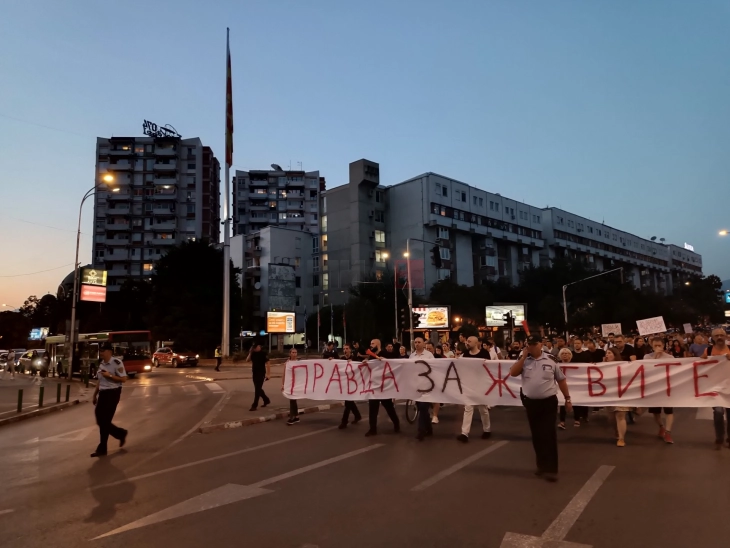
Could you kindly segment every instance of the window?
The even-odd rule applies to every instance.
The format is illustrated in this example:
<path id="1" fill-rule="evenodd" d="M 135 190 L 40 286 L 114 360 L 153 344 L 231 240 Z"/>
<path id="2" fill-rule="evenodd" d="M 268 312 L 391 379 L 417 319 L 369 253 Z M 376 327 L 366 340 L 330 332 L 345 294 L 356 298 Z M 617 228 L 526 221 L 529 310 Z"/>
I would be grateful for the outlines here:
<path id="1" fill-rule="evenodd" d="M 313 238 L 312 243 L 313 247 L 312 252 L 315 254 L 319 252 L 319 241 L 317 238 Z"/>
<path id="2" fill-rule="evenodd" d="M 461 201 L 463 202 L 467 202 L 467 196 L 466 192 L 461 191 Z"/>
<path id="3" fill-rule="evenodd" d="M 374 238 L 376 243 L 385 243 L 385 232 L 381 230 L 374 230 L 375 234 Z"/>
<path id="4" fill-rule="evenodd" d="M 104 258 L 105 252 L 104 250 L 98 250 L 96 253 L 96 257 L 99 258 Z"/>
<path id="5" fill-rule="evenodd" d="M 279 218 L 281 220 L 285 220 L 287 218 L 287 214 L 285 213 L 279 213 L 278 219 Z"/>
<path id="6" fill-rule="evenodd" d="M 383 201 L 383 195 L 382 191 L 376 190 L 375 193 L 375 201 L 378 203 L 382 203 Z"/>
<path id="7" fill-rule="evenodd" d="M 268 203 L 270 204 L 269 205 L 270 209 L 275 209 L 277 207 L 277 203 L 276 201 L 272 201 Z"/>
<path id="8" fill-rule="evenodd" d="M 463 211 L 459 211 L 459 220 L 465 221 L 465 215 Z"/>
<path id="9" fill-rule="evenodd" d="M 442 188 L 442 196 L 447 197 L 448 197 L 448 190 L 446 186 L 444 185 Z"/>
<path id="10" fill-rule="evenodd" d="M 327 248 L 328 239 L 327 235 L 323 235 L 322 238 L 322 245 L 321 247 L 322 251 L 327 251 L 328 247 Z"/>
<path id="11" fill-rule="evenodd" d="M 440 196 L 441 194 L 442 196 L 442 187 L 440 183 L 436 183 L 435 186 L 436 190 L 436 194 Z"/>
<path id="12" fill-rule="evenodd" d="M 376 280 L 380 281 L 383 277 L 383 271 L 379 270 L 376 270 L 375 272 Z"/>
<path id="13" fill-rule="evenodd" d="M 314 294 L 313 297 L 313 306 L 319 306 L 319 294 Z"/>
<path id="14" fill-rule="evenodd" d="M 327 201 L 326 197 L 323 197 L 322 200 L 321 205 L 322 203 L 322 213 L 325 214 L 327 213 Z"/>
<path id="15" fill-rule="evenodd" d="M 588 228 L 588 232 L 592 234 L 593 232 L 593 227 L 589 226 Z"/>
<path id="16" fill-rule="evenodd" d="M 147 203 L 143 205 L 146 212 L 152 211 L 152 204 L 148 203 Z"/>
<path id="17" fill-rule="evenodd" d="M 385 221 L 385 216 L 383 211 L 375 211 L 374 216 L 376 222 L 384 223 Z"/>
<path id="18" fill-rule="evenodd" d="M 437 272 L 438 280 L 444 280 L 450 277 L 450 271 L 447 269 L 438 269 Z"/>
<path id="19" fill-rule="evenodd" d="M 489 202 L 490 206 L 490 210 L 492 211 L 496 210 L 494 209 L 495 203 L 496 202 L 491 201 Z"/>
<path id="20" fill-rule="evenodd" d="M 143 266 L 143 270 L 145 273 L 149 273 L 153 271 L 153 264 L 151 263 L 145 263 Z"/>
<path id="21" fill-rule="evenodd" d="M 500 204 L 497 202 L 495 202 L 494 207 L 495 205 L 494 210 L 495 212 L 499 212 L 500 208 Z"/>
<path id="22" fill-rule="evenodd" d="M 186 207 L 186 211 L 187 215 L 194 215 L 195 213 L 195 204 L 187 204 Z"/>
<path id="23" fill-rule="evenodd" d="M 479 197 L 481 198 L 478 198 L 478 204 L 481 208 L 482 206 L 483 208 L 484 202 L 483 198 Z"/>
<path id="24" fill-rule="evenodd" d="M 313 279 L 312 277 L 313 282 L 313 284 L 312 282 L 313 287 L 319 287 L 319 282 L 320 278 L 319 274 L 313 274 Z"/>
<path id="25" fill-rule="evenodd" d="M 449 228 L 439 227 L 438 230 L 438 238 L 441 239 L 449 239 Z"/>
<path id="26" fill-rule="evenodd" d="M 321 218 L 321 228 L 323 232 L 326 232 L 327 230 L 327 215 L 322 215 Z"/>
<path id="27" fill-rule="evenodd" d="M 323 273 L 322 276 L 322 288 L 323 290 L 327 290 L 329 289 L 328 284 L 328 273 Z"/>
<path id="28" fill-rule="evenodd" d="M 376 250 L 375 253 L 375 261 L 378 263 L 384 263 L 387 256 L 387 253 L 381 250 Z"/>
<path id="29" fill-rule="evenodd" d="M 443 260 L 450 260 L 450 249 L 445 247 L 440 247 L 440 255 Z"/>
<path id="30" fill-rule="evenodd" d="M 475 196 L 473 196 L 473 205 L 477 205 L 477 197 Z"/>
<path id="31" fill-rule="evenodd" d="M 328 263 L 328 254 L 324 253 L 321 255 L 322 261 L 322 265 L 326 270 Z"/>
<path id="32" fill-rule="evenodd" d="M 194 169 L 196 168 L 196 164 L 194 163 L 188 163 L 187 166 L 188 169 Z"/>
<path id="33" fill-rule="evenodd" d="M 297 288 L 301 288 L 301 277 L 297 276 L 296 278 L 295 276 L 295 287 Z"/>
<path id="34" fill-rule="evenodd" d="M 311 198 L 316 198 L 317 196 L 317 191 L 315 190 L 310 190 L 309 196 L 311 200 Z"/>
<path id="35" fill-rule="evenodd" d="M 446 216 L 446 208 L 442 206 L 440 208 L 440 215 L 442 216 Z"/>

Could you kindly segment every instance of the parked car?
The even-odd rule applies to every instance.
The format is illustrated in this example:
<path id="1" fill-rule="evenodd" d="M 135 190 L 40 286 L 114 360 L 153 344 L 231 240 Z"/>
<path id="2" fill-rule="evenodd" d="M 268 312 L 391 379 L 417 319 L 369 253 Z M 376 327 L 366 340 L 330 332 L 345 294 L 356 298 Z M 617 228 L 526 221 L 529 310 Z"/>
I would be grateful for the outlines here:
<path id="1" fill-rule="evenodd" d="M 41 349 L 36 349 L 27 351 L 21 355 L 19 362 L 20 363 L 19 367 L 22 372 L 27 371 L 34 375 L 40 372 L 42 376 L 47 375 L 48 367 L 44 360 L 45 350 Z"/>
<path id="2" fill-rule="evenodd" d="M 160 347 L 153 355 L 153 363 L 156 368 L 162 365 L 168 365 L 176 368 L 183 366 L 196 366 L 198 363 L 199 355 L 193 352 L 175 352 L 171 347 Z"/>

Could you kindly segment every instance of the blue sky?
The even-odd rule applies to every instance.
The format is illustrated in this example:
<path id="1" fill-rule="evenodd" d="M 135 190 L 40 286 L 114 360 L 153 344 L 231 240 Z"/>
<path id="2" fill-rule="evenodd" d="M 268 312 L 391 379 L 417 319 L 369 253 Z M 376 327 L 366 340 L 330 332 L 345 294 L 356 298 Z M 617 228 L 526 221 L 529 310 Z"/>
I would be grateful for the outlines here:
<path id="1" fill-rule="evenodd" d="M 274 163 L 321 170 L 330 187 L 346 183 L 349 162 L 364 157 L 381 163 L 381 180 L 389 185 L 430 170 L 538 206 L 557 206 L 645 237 L 655 235 L 681 245 L 686 241 L 704 256 L 705 272 L 730 279 L 730 239 L 717 237 L 718 229 L 729 228 L 730 116 L 730 4 L 727 0 L 683 1 L 661 0 L 598 2 L 375 0 L 354 3 L 338 0 L 194 1 L 129 0 L 125 2 L 27 0 L 5 3 L 0 24 L 0 197 L 4 212 L 0 217 L 0 302 L 18 305 L 27 295 L 53 292 L 72 265 L 79 198 L 93 185 L 95 136 L 140 135 L 142 119 L 171 124 L 186 137 L 198 136 L 224 157 L 225 27 L 230 26 L 234 82 L 235 166 L 261 170 Z M 91 258 L 92 207 L 86 207 L 83 225 L 82 262 Z M 23 274 L 64 267 L 28 277 Z"/>

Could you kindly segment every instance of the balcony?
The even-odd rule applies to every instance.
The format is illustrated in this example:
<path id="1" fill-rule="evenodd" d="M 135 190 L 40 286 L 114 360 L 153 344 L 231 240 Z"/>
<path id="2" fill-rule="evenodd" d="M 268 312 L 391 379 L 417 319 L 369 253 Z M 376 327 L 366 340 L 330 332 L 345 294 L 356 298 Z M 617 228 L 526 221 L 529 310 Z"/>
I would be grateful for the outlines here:
<path id="1" fill-rule="evenodd" d="M 128 193 L 116 192 L 109 192 L 111 193 L 107 193 L 107 200 L 114 201 L 121 201 L 130 200 L 132 195 Z"/>
<path id="2" fill-rule="evenodd" d="M 163 177 L 156 175 L 153 179 L 154 185 L 161 186 L 170 186 L 177 185 L 177 177 Z"/>
<path id="3" fill-rule="evenodd" d="M 108 246 L 125 246 L 130 244 L 130 239 L 128 238 L 106 238 L 105 243 Z"/>
<path id="4" fill-rule="evenodd" d="M 133 166 L 131 162 L 127 160 L 123 160 L 116 163 L 111 163 L 107 166 L 107 170 L 117 170 L 115 171 L 124 170 L 130 170 Z"/>
<path id="5" fill-rule="evenodd" d="M 156 208 L 151 213 L 155 216 L 175 216 L 176 214 L 175 210 L 174 209 L 170 209 Z M 151 212 L 146 212 L 147 215 Z"/>
<path id="6" fill-rule="evenodd" d="M 109 208 L 106 212 L 107 215 L 130 215 L 130 208 L 128 204 L 122 205 L 117 205 L 113 208 Z"/>
<path id="7" fill-rule="evenodd" d="M 286 223 L 289 224 L 304 224 L 305 220 L 306 219 L 303 216 L 299 217 L 287 217 L 286 219 Z"/>
<path id="8" fill-rule="evenodd" d="M 125 268 L 120 268 L 116 267 L 107 271 L 107 275 L 110 276 L 127 276 L 129 275 L 129 271 Z"/>
<path id="9" fill-rule="evenodd" d="M 164 192 L 160 193 L 156 193 L 153 195 L 153 199 L 156 200 L 164 200 L 169 199 L 176 200 L 178 195 L 177 192 Z"/>
<path id="10" fill-rule="evenodd" d="M 175 157 L 177 153 L 176 149 L 173 147 L 163 148 L 158 145 L 155 149 L 155 156 L 171 157 Z"/>
<path id="11" fill-rule="evenodd" d="M 174 220 L 154 224 L 150 226 L 146 227 L 146 230 L 158 231 L 162 230 L 166 230 L 168 231 L 177 229 L 177 222 Z"/>
<path id="12" fill-rule="evenodd" d="M 304 207 L 302 203 L 300 203 L 294 202 L 293 204 L 289 204 L 288 200 L 287 203 L 286 209 L 290 211 L 303 211 Z"/>
<path id="13" fill-rule="evenodd" d="M 107 222 L 105 225 L 105 229 L 108 230 L 126 231 L 130 229 L 130 227 L 129 223 L 113 223 Z"/>
<path id="14" fill-rule="evenodd" d="M 151 245 L 160 246 L 173 246 L 177 244 L 177 240 L 174 238 L 155 238 L 148 241 Z"/>
<path id="15" fill-rule="evenodd" d="M 250 186 L 256 187 L 260 187 L 264 186 L 268 188 L 268 178 L 266 179 L 259 179 L 261 180 L 255 179 L 251 179 L 250 182 Z"/>
<path id="16" fill-rule="evenodd" d="M 122 156 L 129 155 L 133 154 L 133 148 L 134 147 L 130 146 L 125 149 L 121 149 L 109 150 L 108 154 L 111 156 Z"/>
<path id="17" fill-rule="evenodd" d="M 177 167 L 175 162 L 169 163 L 158 163 L 156 162 L 153 167 L 154 171 L 171 172 L 176 171 Z"/>

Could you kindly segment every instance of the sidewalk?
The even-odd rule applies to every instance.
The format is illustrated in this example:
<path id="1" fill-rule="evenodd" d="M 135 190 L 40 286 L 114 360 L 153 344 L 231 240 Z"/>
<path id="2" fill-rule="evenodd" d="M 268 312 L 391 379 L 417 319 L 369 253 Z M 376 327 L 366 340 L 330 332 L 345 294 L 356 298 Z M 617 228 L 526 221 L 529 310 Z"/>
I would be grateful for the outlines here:
<path id="1" fill-rule="evenodd" d="M 253 383 L 249 381 L 245 383 L 243 390 L 230 392 L 223 400 L 209 423 L 203 425 L 198 431 L 205 433 L 248 426 L 259 423 L 288 418 L 290 402 L 281 391 L 281 374 L 284 365 L 278 367 L 280 371 L 278 377 L 274 375 L 274 368 L 272 367 L 272 379 L 264 383 L 264 390 L 272 402 L 266 407 L 260 407 L 263 403 L 259 401 L 259 407 L 257 411 L 249 411 L 253 401 L 254 393 Z M 299 399 L 297 401 L 300 415 L 344 407 L 344 402 L 335 400 L 330 401 Z M 364 412 L 365 417 L 368 412 Z"/>
<path id="2" fill-rule="evenodd" d="M 58 378 L 44 378 L 40 384 L 35 383 L 35 378 L 25 375 L 18 375 L 14 381 L 9 378 L 0 379 L 0 426 L 61 410 L 87 400 L 93 392 L 94 386 L 87 387 L 79 382 L 67 383 Z M 22 392 L 22 411 L 18 414 L 17 409 L 20 389 Z M 41 387 L 43 387 L 43 406 L 39 407 Z M 68 403 L 66 399 L 66 386 L 70 386 Z M 59 403 L 58 392 L 59 385 L 61 390 Z"/>

